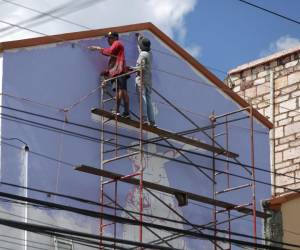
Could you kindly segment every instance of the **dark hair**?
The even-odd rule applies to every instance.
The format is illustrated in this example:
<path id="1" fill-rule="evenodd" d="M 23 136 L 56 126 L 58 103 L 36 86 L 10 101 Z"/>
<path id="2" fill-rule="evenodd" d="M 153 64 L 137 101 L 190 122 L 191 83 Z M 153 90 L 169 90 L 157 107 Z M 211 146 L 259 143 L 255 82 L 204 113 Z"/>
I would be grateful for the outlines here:
<path id="1" fill-rule="evenodd" d="M 138 44 L 141 50 L 144 51 L 150 51 L 151 49 L 151 42 L 148 38 L 142 37 L 138 39 Z"/>
<path id="2" fill-rule="evenodd" d="M 119 38 L 119 34 L 116 32 L 109 32 L 104 36 L 108 38 L 113 38 L 118 39 Z"/>

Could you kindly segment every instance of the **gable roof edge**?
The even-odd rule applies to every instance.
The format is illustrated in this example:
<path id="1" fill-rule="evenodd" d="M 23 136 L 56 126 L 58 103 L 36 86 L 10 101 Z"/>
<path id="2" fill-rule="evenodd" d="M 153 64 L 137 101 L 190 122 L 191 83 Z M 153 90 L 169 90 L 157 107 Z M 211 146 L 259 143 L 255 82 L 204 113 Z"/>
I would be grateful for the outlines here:
<path id="1" fill-rule="evenodd" d="M 0 53 L 5 50 L 28 47 L 41 45 L 46 44 L 76 40 L 88 38 L 92 37 L 103 36 L 110 31 L 115 31 L 121 33 L 132 32 L 142 30 L 149 30 L 179 55 L 195 69 L 202 74 L 218 88 L 228 96 L 239 105 L 243 108 L 251 106 L 242 98 L 238 94 L 233 91 L 211 72 L 207 69 L 192 56 L 176 43 L 169 37 L 158 28 L 150 22 L 144 22 L 146 23 L 141 23 L 102 29 L 83 31 L 40 37 L 13 41 L 5 42 L 0 43 Z M 264 116 L 255 109 L 253 109 L 253 116 L 261 123 L 268 128 L 271 129 L 273 128 L 273 124 Z"/>
<path id="2" fill-rule="evenodd" d="M 176 43 L 159 29 L 150 22 L 149 30 L 153 32 L 156 35 L 171 48 L 190 64 L 199 72 L 202 74 L 216 86 L 234 101 L 243 108 L 249 107 L 251 105 L 233 91 L 225 84 L 205 67 L 192 56 Z M 253 109 L 253 116 L 260 122 L 269 129 L 273 129 L 273 124 L 264 116 L 255 109 Z"/>

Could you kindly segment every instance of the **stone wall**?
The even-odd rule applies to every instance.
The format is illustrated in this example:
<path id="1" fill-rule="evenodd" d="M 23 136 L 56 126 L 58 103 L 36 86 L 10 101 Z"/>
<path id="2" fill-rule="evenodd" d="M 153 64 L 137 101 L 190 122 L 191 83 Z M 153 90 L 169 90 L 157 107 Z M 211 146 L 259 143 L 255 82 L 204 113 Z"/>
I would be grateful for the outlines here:
<path id="1" fill-rule="evenodd" d="M 274 88 L 274 104 L 275 154 L 275 168 L 276 170 L 275 185 L 282 186 L 282 188 L 276 188 L 275 195 L 289 191 L 283 187 L 295 189 L 300 188 L 300 59 L 300 50 L 288 55 L 281 56 L 270 61 L 266 61 L 261 64 L 250 67 L 238 72 L 232 71 L 225 81 L 231 88 L 247 101 L 253 105 L 257 110 L 270 119 L 271 115 L 270 102 L 270 70 L 273 70 Z M 278 175 L 279 173 L 288 175 L 286 176 Z"/>

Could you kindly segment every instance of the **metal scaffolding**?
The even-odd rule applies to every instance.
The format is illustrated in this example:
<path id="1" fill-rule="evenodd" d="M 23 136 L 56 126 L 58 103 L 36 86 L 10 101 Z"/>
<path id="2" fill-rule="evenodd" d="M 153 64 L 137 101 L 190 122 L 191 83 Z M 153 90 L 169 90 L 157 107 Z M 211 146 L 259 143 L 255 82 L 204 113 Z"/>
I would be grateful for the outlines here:
<path id="1" fill-rule="evenodd" d="M 242 168 L 245 170 L 245 174 L 249 175 L 251 179 L 251 183 L 247 183 L 237 186 L 231 186 L 230 179 L 230 166 L 227 157 L 227 161 L 225 161 L 225 168 L 226 170 L 224 174 L 226 178 L 226 188 L 221 190 L 217 190 L 217 176 L 221 174 L 216 171 L 216 166 L 215 159 L 216 155 L 217 154 L 213 153 L 212 168 L 213 169 L 212 174 L 214 180 L 212 185 L 213 193 L 213 197 L 215 200 L 219 196 L 226 193 L 236 192 L 243 189 L 250 188 L 252 192 L 252 195 L 249 199 L 249 203 L 237 205 L 239 207 L 252 207 L 253 225 L 253 229 L 254 243 L 256 243 L 257 232 L 256 221 L 257 216 L 256 213 L 256 201 L 255 178 L 254 146 L 253 119 L 253 109 L 251 105 L 249 107 L 237 110 L 232 112 L 217 116 L 213 112 L 210 117 L 212 130 L 212 144 L 214 147 L 216 140 L 217 142 L 218 137 L 225 137 L 225 149 L 229 151 L 229 137 L 230 139 L 228 122 L 231 116 L 238 114 L 247 110 L 249 111 L 249 116 L 243 117 L 243 119 L 249 119 L 250 123 L 249 125 L 250 137 L 250 151 L 251 167 L 251 171 L 247 168 Z M 217 236 L 217 228 L 218 222 L 217 218 L 219 214 L 227 214 L 227 224 L 228 238 L 231 239 L 231 209 L 227 209 L 217 210 L 216 204 L 214 206 L 213 212 L 214 224 L 214 235 Z M 219 123 L 226 128 L 224 128 L 224 132 L 219 134 L 215 134 L 216 123 Z M 232 247 L 230 241 L 228 250 Z M 223 122 L 219 122 L 223 118 Z M 216 246 L 214 250 L 217 250 Z"/>
<path id="2" fill-rule="evenodd" d="M 145 124 L 143 120 L 142 94 L 143 88 L 143 69 L 142 67 L 117 77 L 102 80 L 100 108 L 96 108 L 91 111 L 93 115 L 100 117 L 101 130 L 100 161 L 101 159 L 100 169 L 84 165 L 77 166 L 76 170 L 100 176 L 100 213 L 104 213 L 104 208 L 110 205 L 114 210 L 113 215 L 117 217 L 117 209 L 121 207 L 118 201 L 118 182 L 128 183 L 138 187 L 139 193 L 138 216 L 130 215 L 134 220 L 138 221 L 139 242 L 144 244 L 143 233 L 144 228 L 148 230 L 158 239 L 148 244 L 163 244 L 172 248 L 170 241 L 179 237 L 186 236 L 183 234 L 170 232 L 169 237 L 161 237 L 158 232 L 147 228 L 144 224 L 143 196 L 145 191 L 157 199 L 160 203 L 188 225 L 193 224 L 189 221 L 151 191 L 152 190 L 172 195 L 177 199 L 179 206 L 186 206 L 189 200 L 208 204 L 213 206 L 213 221 L 207 225 L 213 230 L 213 239 L 208 239 L 212 242 L 214 250 L 221 249 L 231 250 L 232 228 L 232 221 L 237 219 L 230 214 L 234 211 L 253 217 L 253 240 L 256 245 L 256 223 L 257 217 L 264 218 L 268 215 L 256 210 L 255 177 L 253 121 L 253 110 L 252 106 L 221 115 L 217 115 L 213 112 L 209 119 L 211 124 L 202 129 L 197 124 L 165 97 L 156 90 L 152 90 L 196 128 L 180 133 L 175 133 Z M 164 157 L 144 150 L 145 144 L 154 144 L 160 141 L 164 142 L 194 167 L 212 183 L 212 197 L 207 197 L 162 185 L 144 180 L 143 156 L 149 154 L 158 157 Z M 139 94 L 139 111 L 138 120 L 129 119 L 107 111 L 107 105 L 116 103 L 118 91 L 116 83 L 115 95 L 108 90 L 109 83 L 122 76 L 136 73 L 140 73 L 142 79 Z M 229 124 L 242 119 L 249 119 L 251 171 L 238 160 L 238 154 L 230 151 L 229 147 L 230 143 Z M 169 140 L 187 144 L 211 153 L 212 166 L 205 166 L 212 171 L 211 177 L 191 160 L 186 151 L 174 146 Z M 108 165 L 113 162 L 130 157 L 139 154 L 140 168 L 128 175 L 122 175 L 109 170 Z M 248 204 L 234 204 L 217 199 L 223 194 L 238 191 L 249 187 L 253 192 Z M 130 146 L 125 146 L 119 143 L 121 134 L 118 132 L 121 124 L 139 131 L 138 143 Z M 238 164 L 249 177 L 251 181 L 240 186 L 232 186 L 230 169 L 230 161 Z M 117 221 L 107 222 L 100 216 L 100 244 L 99 249 L 104 249 L 103 235 L 106 228 L 111 227 L 113 237 L 117 240 Z M 218 240 L 220 230 L 217 227 L 222 224 L 227 224 L 227 231 L 228 247 L 224 248 Z M 187 136 L 196 133 L 202 133 L 212 142 L 208 144 L 201 141 Z M 221 190 L 217 189 L 219 176 L 226 176 L 226 188 Z M 113 185 L 113 198 L 107 196 L 105 190 L 108 185 Z M 217 163 L 221 159 L 218 157 L 223 157 L 224 171 L 217 169 Z M 250 114 L 238 119 L 229 119 L 234 115 L 247 112 Z M 151 139 L 144 139 L 144 132 L 158 135 Z M 202 233 L 203 229 L 193 226 L 190 231 Z M 216 127 L 224 127 L 222 134 L 216 134 Z M 226 214 L 226 220 L 218 221 L 219 214 Z M 121 149 L 130 149 L 130 153 L 120 154 Z M 113 245 L 114 250 L 120 248 L 116 240 Z M 115 130 L 111 133 L 107 133 L 107 126 Z M 218 141 L 222 136 L 224 140 L 224 147 Z M 207 133 L 207 129 L 211 129 L 211 134 Z"/>

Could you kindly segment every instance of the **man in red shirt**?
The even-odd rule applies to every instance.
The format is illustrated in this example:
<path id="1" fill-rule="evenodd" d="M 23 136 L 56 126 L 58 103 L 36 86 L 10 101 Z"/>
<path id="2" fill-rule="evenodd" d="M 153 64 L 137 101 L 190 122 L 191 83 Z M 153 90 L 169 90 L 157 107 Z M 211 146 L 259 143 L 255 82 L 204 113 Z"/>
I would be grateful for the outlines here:
<path id="1" fill-rule="evenodd" d="M 126 72 L 125 51 L 124 47 L 122 43 L 119 39 L 119 36 L 117 32 L 110 32 L 106 35 L 108 43 L 111 47 L 104 48 L 97 46 L 93 46 L 87 47 L 93 51 L 100 51 L 101 54 L 105 56 L 109 56 L 108 69 L 103 71 L 101 75 L 109 78 L 116 77 Z M 127 91 L 127 80 L 128 76 L 122 76 L 117 78 L 116 83 L 117 88 L 116 103 L 116 109 L 115 111 L 118 116 L 120 113 L 120 105 L 122 99 L 124 103 L 124 111 L 122 116 L 129 117 L 129 97 Z"/>

